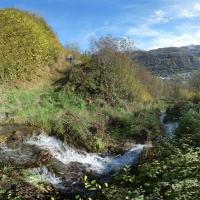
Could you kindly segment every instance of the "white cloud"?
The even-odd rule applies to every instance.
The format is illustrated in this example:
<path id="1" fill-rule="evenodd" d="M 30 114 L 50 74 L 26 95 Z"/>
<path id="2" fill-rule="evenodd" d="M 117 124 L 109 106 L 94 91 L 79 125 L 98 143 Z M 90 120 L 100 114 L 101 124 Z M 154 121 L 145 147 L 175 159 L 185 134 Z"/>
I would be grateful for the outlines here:
<path id="1" fill-rule="evenodd" d="M 191 18 L 196 16 L 196 15 L 193 11 L 187 10 L 182 10 L 180 13 L 180 17 L 183 18 L 181 17 L 186 18 Z"/>
<path id="2" fill-rule="evenodd" d="M 150 27 L 155 24 L 164 23 L 168 22 L 168 18 L 166 17 L 166 13 L 162 10 L 156 10 L 149 18 L 142 23 L 143 24 L 138 26 L 132 27 L 131 27 L 126 31 L 126 35 L 131 36 L 143 36 L 141 37 L 148 36 L 152 37 L 154 36 L 158 36 L 160 32 Z"/>
<path id="3" fill-rule="evenodd" d="M 161 34 L 152 41 L 152 46 L 146 47 L 149 48 L 154 48 L 169 47 L 174 46 L 172 47 L 188 46 L 186 45 L 199 44 L 200 42 L 200 30 L 194 33 L 191 32 L 179 34 L 180 35 L 168 34 Z"/>
<path id="4" fill-rule="evenodd" d="M 131 23 L 131 20 L 133 20 L 133 16 L 131 14 L 126 20 L 123 16 L 123 20 L 118 20 L 114 23 L 109 22 L 105 24 L 101 27 L 97 29 L 89 30 L 85 35 L 86 38 L 94 37 L 102 34 L 103 33 L 120 33 L 121 35 L 128 36 L 134 40 L 138 48 L 149 49 L 165 47 L 175 46 L 179 47 L 194 44 L 200 44 L 200 25 L 192 19 L 196 17 L 200 17 L 200 3 L 191 2 L 190 4 L 183 4 L 178 4 L 178 3 L 164 7 L 160 8 L 162 9 L 155 10 L 151 13 L 145 19 L 143 18 L 138 19 L 135 23 Z M 128 9 L 133 7 L 136 5 L 130 5 L 126 7 Z M 164 23 L 167 23 L 167 28 L 163 26 Z M 187 18 L 189 20 L 184 20 Z M 127 23 L 126 25 L 125 20 Z M 132 26 L 129 25 L 132 24 Z"/>
<path id="5" fill-rule="evenodd" d="M 178 5 L 177 3 L 173 5 L 169 5 L 169 6 L 155 11 L 150 15 L 148 19 L 144 20 L 142 24 L 134 27 L 130 27 L 126 33 L 126 34 L 130 36 L 134 39 L 134 37 L 137 39 L 136 44 L 141 44 L 142 40 L 144 44 L 139 47 L 146 49 L 159 48 L 164 47 L 177 46 L 177 47 L 190 45 L 193 44 L 200 44 L 200 26 L 194 24 L 194 21 L 183 21 L 185 18 L 192 19 L 200 16 L 200 3 L 191 2 L 190 4 L 182 4 Z M 173 21 L 173 26 L 171 26 L 171 29 L 166 30 L 165 28 L 161 29 L 156 25 L 159 24 L 168 23 L 170 28 L 169 22 Z M 152 37 L 150 41 L 148 37 Z M 174 26 L 176 22 L 177 26 Z"/>
<path id="6" fill-rule="evenodd" d="M 200 15 L 200 3 L 193 3 L 192 6 L 191 6 L 187 8 L 183 8 L 180 6 L 178 10 L 179 10 L 179 14 L 178 17 L 183 18 L 190 18 L 199 17 Z"/>
<path id="7" fill-rule="evenodd" d="M 154 11 L 153 15 L 150 16 L 149 21 L 148 19 L 149 24 L 164 23 L 168 22 L 167 13 L 162 10 L 157 10 L 155 11 Z"/>
<path id="8" fill-rule="evenodd" d="M 195 3 L 194 5 L 194 9 L 197 11 L 200 11 L 200 3 Z"/>

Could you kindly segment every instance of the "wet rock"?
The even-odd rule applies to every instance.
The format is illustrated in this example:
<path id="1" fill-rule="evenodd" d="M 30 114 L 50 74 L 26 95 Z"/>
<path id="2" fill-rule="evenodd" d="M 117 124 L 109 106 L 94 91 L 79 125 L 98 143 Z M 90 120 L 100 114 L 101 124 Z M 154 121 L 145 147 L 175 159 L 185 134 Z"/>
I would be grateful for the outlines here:
<path id="1" fill-rule="evenodd" d="M 83 179 L 82 178 L 87 172 L 87 166 L 86 166 L 82 164 L 77 162 L 73 162 L 67 165 L 64 164 L 56 159 L 52 159 L 48 164 L 48 166 L 56 172 L 58 176 L 64 178 L 65 182 L 69 184 L 76 183 Z"/>
<path id="2" fill-rule="evenodd" d="M 38 158 L 38 160 L 42 163 L 46 163 L 53 158 L 52 157 L 52 156 L 48 150 L 42 150 L 39 155 Z"/>
<path id="3" fill-rule="evenodd" d="M 145 128 L 142 128 L 137 136 L 136 141 L 137 143 L 144 144 L 149 140 L 150 130 L 148 130 L 148 129 L 144 127 Z"/>
<path id="4" fill-rule="evenodd" d="M 19 166 L 32 166 L 37 165 L 39 164 L 39 160 L 38 158 L 40 154 L 41 150 L 33 146 L 21 144 L 11 144 L 8 146 L 4 146 L 0 147 L 0 163 L 5 164 L 11 163 L 12 164 Z"/>

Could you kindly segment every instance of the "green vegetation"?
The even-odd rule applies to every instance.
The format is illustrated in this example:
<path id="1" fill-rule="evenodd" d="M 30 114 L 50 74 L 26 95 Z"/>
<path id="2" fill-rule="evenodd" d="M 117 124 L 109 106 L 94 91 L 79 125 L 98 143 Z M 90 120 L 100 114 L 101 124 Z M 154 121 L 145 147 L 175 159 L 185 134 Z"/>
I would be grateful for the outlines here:
<path id="1" fill-rule="evenodd" d="M 141 162 L 137 169 L 129 170 L 122 171 L 120 174 L 116 175 L 115 182 L 106 193 L 106 198 L 111 200 L 114 199 L 135 199 L 139 200 L 146 199 L 152 200 L 157 199 L 167 199 L 165 200 L 178 199 L 182 200 L 185 199 L 190 200 L 194 199 L 198 199 L 199 195 L 200 187 L 199 178 L 199 169 L 200 161 L 199 157 L 200 149 L 196 149 L 187 145 L 181 144 L 184 148 L 180 148 L 180 144 L 177 143 L 173 144 L 167 144 L 165 141 L 161 146 L 157 146 L 152 149 L 147 155 L 146 159 Z M 120 193 L 117 191 L 121 191 Z"/>
<path id="2" fill-rule="evenodd" d="M 10 122 L 26 124 L 42 128 L 51 133 L 60 136 L 68 142 L 78 147 L 86 148 L 87 150 L 98 151 L 105 151 L 110 145 L 112 149 L 117 145 L 116 141 L 123 139 L 133 139 L 144 142 L 148 140 L 155 139 L 160 133 L 159 110 L 150 107 L 158 97 L 160 93 L 155 91 L 159 84 L 150 73 L 146 72 L 143 68 L 139 68 L 138 64 L 131 62 L 127 55 L 120 50 L 116 43 L 122 42 L 122 39 L 116 41 L 111 37 L 105 37 L 96 42 L 95 47 L 99 47 L 96 51 L 95 56 L 85 55 L 80 56 L 86 63 L 71 66 L 71 68 L 67 69 L 63 77 L 59 79 L 51 86 L 38 88 L 37 86 L 31 89 L 11 89 L 1 95 L 1 106 L 0 111 L 9 113 L 11 117 Z M 125 44 L 122 46 L 129 46 Z"/>
<path id="3" fill-rule="evenodd" d="M 138 200 L 149 200 L 160 199 L 171 200 L 175 199 L 182 200 L 191 200 L 199 198 L 200 184 L 199 179 L 200 153 L 199 142 L 196 148 L 196 138 L 190 138 L 193 142 L 188 145 L 186 135 L 185 138 L 176 140 L 170 143 L 162 139 L 160 142 L 161 143 L 156 145 L 147 152 L 140 161 L 139 166 L 131 168 L 126 166 L 122 171 L 115 175 L 114 182 L 108 187 L 103 187 L 102 184 L 100 188 L 98 183 L 96 184 L 98 187 L 94 187 L 92 183 L 95 181 L 90 181 L 89 184 L 87 179 L 86 183 L 88 186 L 96 189 L 98 199 L 119 200 L 123 199 Z M 192 145 L 194 141 L 195 146 Z"/>
<path id="4" fill-rule="evenodd" d="M 159 109 L 158 109 L 148 108 L 150 109 L 141 110 L 137 112 L 121 113 L 118 115 L 119 113 L 114 114 L 110 116 L 111 119 L 110 123 L 110 127 L 109 129 L 112 134 L 115 138 L 133 138 L 137 140 L 137 142 L 153 141 L 151 140 L 153 140 L 161 134 L 160 123 L 159 117 L 160 115 Z"/>
<path id="5" fill-rule="evenodd" d="M 160 93 L 155 94 L 155 90 L 160 84 L 151 74 L 146 71 L 137 63 L 131 60 L 126 52 L 122 51 L 123 49 L 116 44 L 123 43 L 123 48 L 128 46 L 128 44 L 124 44 L 122 39 L 117 40 L 109 36 L 102 38 L 97 42 L 95 44 L 93 48 L 96 49 L 95 54 L 91 57 L 90 61 L 85 64 L 81 64 L 77 67 L 73 67 L 67 72 L 66 77 L 63 81 L 62 84 L 64 87 L 74 91 L 90 98 L 99 98 L 103 99 L 112 104 L 120 103 L 120 100 L 127 102 L 139 101 L 146 102 L 152 102 Z"/>
<path id="6" fill-rule="evenodd" d="M 178 200 L 189 200 L 198 199 L 200 188 L 199 180 L 200 152 L 199 148 L 200 140 L 200 115 L 199 74 L 181 87 L 180 82 L 172 82 L 168 85 L 157 80 L 151 73 L 147 71 L 137 62 L 130 59 L 132 52 L 131 44 L 123 39 L 106 36 L 93 43 L 91 54 L 82 54 L 72 45 L 69 50 L 63 50 L 56 37 L 43 19 L 32 14 L 14 9 L 0 10 L 0 49 L 2 53 L 0 57 L 0 80 L 3 86 L 7 87 L 7 80 L 10 84 L 10 88 L 4 89 L 0 96 L 0 112 L 7 116 L 5 121 L 1 119 L 3 123 L 23 124 L 43 129 L 50 134 L 57 135 L 66 142 L 79 148 L 94 152 L 105 152 L 109 150 L 117 154 L 123 152 L 127 143 L 140 143 L 153 142 L 153 147 L 145 152 L 138 166 L 132 167 L 127 166 L 120 172 L 116 174 L 112 183 L 99 183 L 95 180 L 90 180 L 90 176 L 84 179 L 85 187 L 88 191 L 96 191 L 96 199 L 129 199 L 140 200 L 144 199 L 151 200 L 157 199 Z M 39 179 L 33 175 L 29 181 L 24 170 L 13 166 L 0 166 L 0 197 L 18 200 L 17 194 L 10 193 L 4 189 L 5 183 L 12 184 L 13 179 L 17 183 L 21 182 L 35 194 L 35 190 L 42 192 L 38 185 Z M 15 81 L 31 80 L 36 76 L 41 76 L 47 67 L 60 65 L 59 60 L 65 51 L 70 51 L 75 57 L 74 64 L 69 67 L 64 66 L 59 75 L 55 73 L 54 80 L 48 78 L 47 84 L 42 86 L 38 84 L 30 88 L 15 88 Z M 170 141 L 163 139 L 163 133 L 160 122 L 160 110 L 167 107 L 165 121 L 179 121 L 180 125 L 176 132 L 176 136 Z M 58 195 L 51 187 L 46 192 Z M 77 194 L 76 199 L 82 199 L 81 194 Z M 3 135 L 0 142 L 5 140 Z M 41 183 L 42 188 L 47 185 Z M 19 193 L 22 199 L 23 193 Z"/>
<path id="7" fill-rule="evenodd" d="M 0 81 L 3 82 L 13 80 L 11 81 L 24 80 L 30 80 L 36 75 L 40 76 L 45 68 L 45 66 L 52 65 L 57 62 L 61 54 L 62 48 L 55 35 L 51 29 L 42 18 L 32 14 L 22 11 L 15 9 L 0 9 L 0 49 L 1 53 L 0 58 Z"/>
<path id="8" fill-rule="evenodd" d="M 42 128 L 51 133 L 59 136 L 65 138 L 66 141 L 80 148 L 80 146 L 93 151 L 102 151 L 107 149 L 108 145 L 116 146 L 114 140 L 123 139 L 127 138 L 146 141 L 148 139 L 152 139 L 160 133 L 159 112 L 157 109 L 148 109 L 144 110 L 144 105 L 138 103 L 137 107 L 132 104 L 119 105 L 114 107 L 102 100 L 97 99 L 91 103 L 86 100 L 81 96 L 65 90 L 61 91 L 56 91 L 51 88 L 45 88 L 41 89 L 24 90 L 14 89 L 6 92 L 0 95 L 2 100 L 0 104 L 1 105 L 0 112 L 3 113 L 7 112 L 10 116 L 9 123 L 25 124 Z"/>
<path id="9" fill-rule="evenodd" d="M 155 143 L 154 146 L 145 153 L 140 161 L 138 166 L 132 168 L 127 166 L 115 176 L 113 183 L 106 188 L 102 185 L 101 189 L 97 188 L 96 189 L 98 199 L 102 199 L 102 198 L 110 200 L 118 199 L 149 200 L 160 199 L 171 200 L 175 199 L 180 200 L 188 200 L 199 199 L 200 183 L 199 169 L 200 163 L 200 104 L 196 102 L 186 100 L 184 101 L 176 103 L 168 108 L 166 112 L 166 121 L 179 121 L 179 127 L 176 131 L 175 139 L 168 141 L 164 139 L 159 140 L 159 143 Z M 90 185 L 92 185 L 93 181 L 89 181 Z"/>

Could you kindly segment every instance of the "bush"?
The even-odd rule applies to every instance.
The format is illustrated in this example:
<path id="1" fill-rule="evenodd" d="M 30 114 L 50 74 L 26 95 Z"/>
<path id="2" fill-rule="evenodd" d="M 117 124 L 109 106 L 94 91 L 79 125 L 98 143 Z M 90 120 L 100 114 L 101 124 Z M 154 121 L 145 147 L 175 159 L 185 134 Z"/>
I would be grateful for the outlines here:
<path id="1" fill-rule="evenodd" d="M 141 161 L 139 166 L 133 169 L 126 167 L 120 172 L 116 175 L 113 183 L 107 188 L 102 188 L 101 195 L 99 199 L 103 198 L 111 200 L 131 199 L 138 200 L 148 200 L 161 199 L 170 200 L 174 199 L 183 200 L 187 199 L 188 200 L 198 199 L 199 195 L 200 187 L 199 178 L 199 169 L 200 161 L 199 157 L 200 149 L 195 149 L 191 147 L 184 148 L 180 148 L 175 144 L 163 143 L 163 141 L 160 145 L 155 147 L 148 152 L 145 159 Z"/>
<path id="2" fill-rule="evenodd" d="M 156 136 L 160 135 L 161 130 L 160 129 L 159 110 L 153 109 L 148 110 L 147 108 L 147 110 L 143 110 L 136 113 L 131 113 L 119 111 L 115 113 L 109 113 L 109 111 L 106 111 L 107 115 L 108 115 L 110 120 L 109 121 L 108 132 L 110 132 L 112 136 L 116 137 L 117 138 L 128 138 L 135 139 L 137 142 L 142 143 L 148 140 L 152 140 L 156 138 Z"/>
<path id="3" fill-rule="evenodd" d="M 0 12 L 0 61 L 0 81 L 18 80 L 31 79 L 38 71 L 40 69 L 46 65 L 51 65 L 57 61 L 61 50 L 62 49 L 55 35 L 43 19 L 35 15 L 22 11 L 15 9 L 1 9 Z"/>
<path id="4" fill-rule="evenodd" d="M 169 121 L 176 121 L 180 119 L 183 115 L 186 112 L 195 105 L 191 104 L 193 103 L 189 103 L 185 101 L 181 101 L 179 102 L 178 102 L 172 106 L 169 106 L 166 111 L 166 119 L 164 120 Z"/>
<path id="5" fill-rule="evenodd" d="M 118 103 L 121 100 L 125 100 L 131 102 L 135 101 L 150 102 L 153 100 L 153 96 L 151 92 L 154 85 L 154 82 L 151 73 L 145 73 L 145 69 L 141 70 L 141 66 L 137 63 L 131 60 L 127 52 L 123 51 L 118 45 L 121 41 L 120 39 L 118 40 L 111 37 L 105 37 L 96 42 L 95 47 L 97 49 L 93 54 L 89 62 L 85 64 L 80 65 L 73 67 L 68 71 L 64 85 L 68 88 L 84 95 L 85 96 L 89 96 L 95 98 L 101 98 L 112 104 Z M 145 83 L 143 77 L 148 77 Z"/>
<path id="6" fill-rule="evenodd" d="M 200 112 L 193 110 L 189 110 L 181 119 L 179 127 L 176 134 L 178 138 L 182 138 L 191 144 L 195 146 L 200 146 Z"/>

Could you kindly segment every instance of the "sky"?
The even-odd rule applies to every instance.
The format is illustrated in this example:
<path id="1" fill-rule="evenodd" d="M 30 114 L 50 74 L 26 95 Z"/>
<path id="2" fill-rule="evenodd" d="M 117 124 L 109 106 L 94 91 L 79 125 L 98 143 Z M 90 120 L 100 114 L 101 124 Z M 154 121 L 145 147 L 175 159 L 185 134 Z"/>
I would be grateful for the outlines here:
<path id="1" fill-rule="evenodd" d="M 33 12 L 43 17 L 53 29 L 64 46 L 65 45 L 71 43 L 78 43 L 83 50 L 88 50 L 91 39 L 98 38 L 109 34 L 115 37 L 124 37 L 134 41 L 135 46 L 140 49 L 146 50 L 172 46 L 178 46 L 195 45 L 200 44 L 200 0 L 0 0 L 0 8 L 13 7 Z"/>

